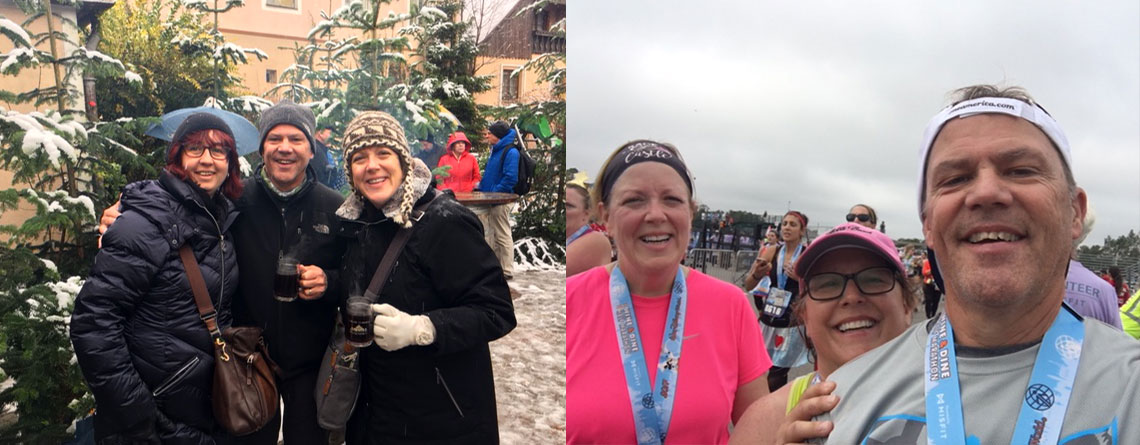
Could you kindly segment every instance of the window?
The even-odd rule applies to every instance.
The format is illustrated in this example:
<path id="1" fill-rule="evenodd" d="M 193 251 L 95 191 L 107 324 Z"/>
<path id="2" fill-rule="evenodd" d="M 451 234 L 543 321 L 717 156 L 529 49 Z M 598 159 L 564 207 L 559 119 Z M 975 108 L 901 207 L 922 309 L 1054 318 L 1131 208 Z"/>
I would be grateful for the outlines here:
<path id="1" fill-rule="evenodd" d="M 267 83 L 274 84 L 278 83 L 277 71 L 273 69 L 267 69 L 265 75 L 265 79 Z"/>
<path id="2" fill-rule="evenodd" d="M 293 9 L 298 9 L 297 4 L 297 0 L 266 0 L 266 5 L 269 6 L 284 8 Z"/>
<path id="3" fill-rule="evenodd" d="M 516 68 L 503 68 L 501 76 L 501 101 L 504 103 L 517 103 L 519 99 L 519 94 L 522 72 L 512 76 Z"/>

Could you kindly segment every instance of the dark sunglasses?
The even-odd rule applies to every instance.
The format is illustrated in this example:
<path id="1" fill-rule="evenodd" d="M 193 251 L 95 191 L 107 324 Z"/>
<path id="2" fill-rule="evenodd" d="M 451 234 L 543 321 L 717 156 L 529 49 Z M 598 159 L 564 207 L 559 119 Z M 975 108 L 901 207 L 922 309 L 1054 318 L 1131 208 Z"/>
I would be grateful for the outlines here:
<path id="1" fill-rule="evenodd" d="M 854 222 L 857 218 L 861 222 L 868 222 L 872 217 L 868 214 L 860 214 L 848 213 L 846 216 L 846 220 L 849 222 Z"/>

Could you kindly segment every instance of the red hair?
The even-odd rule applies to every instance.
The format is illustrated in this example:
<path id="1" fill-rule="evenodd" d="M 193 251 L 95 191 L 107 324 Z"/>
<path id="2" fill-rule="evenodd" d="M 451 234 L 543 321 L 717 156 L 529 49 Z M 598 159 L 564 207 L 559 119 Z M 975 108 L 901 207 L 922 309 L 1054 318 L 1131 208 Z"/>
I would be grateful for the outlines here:
<path id="1" fill-rule="evenodd" d="M 226 133 L 217 129 L 205 129 L 188 134 L 180 141 L 175 141 L 168 153 L 166 160 L 166 170 L 180 179 L 188 180 L 189 176 L 181 164 L 181 159 L 183 148 L 190 145 L 213 146 L 222 145 L 228 150 L 226 159 L 228 164 L 227 175 L 220 188 L 223 195 L 232 200 L 236 200 L 241 194 L 243 187 L 240 174 L 240 168 L 234 139 Z M 203 153 L 203 156 L 209 156 L 209 153 Z"/>

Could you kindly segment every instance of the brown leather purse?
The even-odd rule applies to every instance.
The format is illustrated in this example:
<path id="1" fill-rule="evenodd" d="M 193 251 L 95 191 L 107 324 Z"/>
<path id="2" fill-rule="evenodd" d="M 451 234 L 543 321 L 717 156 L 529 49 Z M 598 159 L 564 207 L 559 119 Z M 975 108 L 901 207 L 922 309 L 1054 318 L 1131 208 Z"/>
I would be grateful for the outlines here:
<path id="1" fill-rule="evenodd" d="M 226 431 L 237 436 L 248 435 L 264 427 L 274 416 L 279 403 L 274 373 L 280 371 L 270 358 L 262 336 L 262 329 L 255 327 L 231 327 L 219 332 L 216 318 L 217 314 L 211 302 L 197 262 L 189 246 L 183 245 L 179 252 L 188 276 L 200 316 L 206 325 L 213 340 L 215 364 L 212 393 L 212 403 L 215 419 Z"/>

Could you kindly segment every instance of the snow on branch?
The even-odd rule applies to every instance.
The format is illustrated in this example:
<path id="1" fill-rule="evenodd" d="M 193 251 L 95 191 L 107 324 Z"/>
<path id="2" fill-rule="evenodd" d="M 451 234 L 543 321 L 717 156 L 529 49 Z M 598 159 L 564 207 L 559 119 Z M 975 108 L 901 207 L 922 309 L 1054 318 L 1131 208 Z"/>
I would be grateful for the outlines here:
<path id="1" fill-rule="evenodd" d="M 449 20 L 449 16 L 445 12 L 438 8 L 433 6 L 425 6 L 420 9 L 420 15 L 423 16 L 440 20 Z"/>
<path id="2" fill-rule="evenodd" d="M 12 66 L 19 63 L 38 63 L 38 59 L 36 57 L 38 51 L 33 48 L 22 47 L 18 47 L 6 54 L 0 54 L 4 58 L 3 62 L 0 62 L 0 72 L 5 72 Z"/>
<path id="3" fill-rule="evenodd" d="M 76 197 L 70 197 L 66 191 L 42 191 L 37 193 L 34 189 L 25 189 L 25 193 L 45 208 L 48 213 L 55 212 L 66 213 L 67 211 L 60 203 L 60 201 L 72 206 L 81 206 L 87 210 L 92 219 L 96 218 L 93 202 L 89 196 L 83 195 Z M 40 194 L 46 196 L 41 199 Z"/>
<path id="4" fill-rule="evenodd" d="M 25 30 L 19 25 L 6 18 L 0 17 L 0 32 L 8 37 L 16 47 L 30 47 L 32 40 Z"/>
<path id="5" fill-rule="evenodd" d="M 54 132 L 46 129 L 34 116 L 13 111 L 8 111 L 0 115 L 0 120 L 12 123 L 20 127 L 25 133 L 22 141 L 21 150 L 26 156 L 33 157 L 40 151 L 44 154 L 55 168 L 60 168 L 59 158 L 62 154 L 74 163 L 78 157 L 78 150 L 62 137 Z"/>

